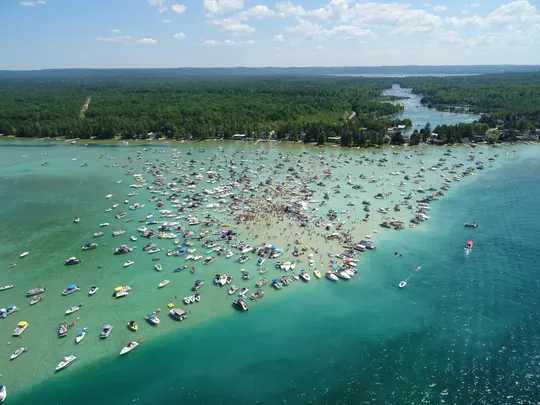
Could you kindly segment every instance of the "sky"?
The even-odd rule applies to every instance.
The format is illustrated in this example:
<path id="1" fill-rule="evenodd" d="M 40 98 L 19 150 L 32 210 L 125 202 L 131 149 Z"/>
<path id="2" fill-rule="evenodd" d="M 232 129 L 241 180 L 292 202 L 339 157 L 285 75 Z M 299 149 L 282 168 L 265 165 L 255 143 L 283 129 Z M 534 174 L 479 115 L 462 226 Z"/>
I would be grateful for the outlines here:
<path id="1" fill-rule="evenodd" d="M 540 0 L 406 0 L 72 0 L 0 0 L 0 69 L 90 68 L 196 67 L 265 66 L 366 66 L 389 65 L 531 64 L 540 64 Z"/>

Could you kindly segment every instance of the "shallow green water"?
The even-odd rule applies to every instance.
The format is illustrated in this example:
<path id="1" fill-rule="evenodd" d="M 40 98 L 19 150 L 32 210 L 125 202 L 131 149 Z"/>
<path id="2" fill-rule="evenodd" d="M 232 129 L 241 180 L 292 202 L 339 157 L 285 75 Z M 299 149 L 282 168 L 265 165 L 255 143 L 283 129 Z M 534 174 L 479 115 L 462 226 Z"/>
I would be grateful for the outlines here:
<path id="1" fill-rule="evenodd" d="M 129 190 L 125 169 L 115 164 L 134 154 L 138 148 L 119 147 L 17 146 L 0 148 L 1 160 L 0 194 L 8 197 L 2 207 L 3 219 L 0 252 L 2 284 L 10 282 L 18 288 L 1 293 L 2 306 L 15 302 L 22 311 L 0 322 L 4 358 L 0 359 L 2 382 L 9 384 L 11 403 L 95 403 L 270 403 L 516 403 L 533 403 L 537 395 L 538 360 L 537 292 L 540 279 L 534 270 L 538 256 L 535 248 L 537 181 L 540 171 L 537 147 L 518 147 L 518 153 L 501 147 L 502 163 L 451 191 L 445 199 L 433 204 L 432 220 L 418 229 L 380 235 L 378 252 L 365 256 L 357 279 L 335 285 L 325 280 L 295 285 L 281 292 L 269 291 L 265 300 L 243 315 L 230 310 L 230 298 L 217 288 L 208 286 L 202 303 L 192 306 L 189 320 L 181 324 L 164 319 L 158 329 L 143 325 L 142 315 L 186 293 L 195 278 L 210 279 L 216 271 L 226 269 L 237 274 L 239 267 L 221 259 L 207 267 L 199 266 L 196 275 L 169 273 L 182 259 L 162 258 L 167 275 L 151 271 L 152 259 L 138 250 L 131 255 L 137 263 L 132 270 L 120 268 L 125 258 L 112 257 L 111 250 L 120 243 L 108 236 L 98 240 L 101 245 L 95 252 L 81 254 L 80 245 L 107 217 L 103 211 Z M 73 346 L 73 333 L 63 341 L 56 338 L 55 329 L 66 307 L 84 301 L 79 327 L 88 326 L 91 333 L 80 347 Z M 130 317 L 138 317 L 145 342 L 125 359 L 117 356 L 119 348 L 133 336 L 123 326 Z M 15 348 L 15 338 L 7 338 L 18 319 L 28 319 L 30 327 L 20 341 L 31 350 L 11 364 L 6 358 Z M 43 302 L 30 308 L 21 293 L 28 288 L 46 284 L 48 291 Z M 71 368 L 53 378 L 53 369 L 59 358 L 73 352 L 81 357 Z M 113 286 L 127 283 L 133 287 L 133 296 L 117 302 L 110 297 Z M 96 333 L 104 321 L 116 325 L 110 340 L 98 341 Z M 70 282 L 78 282 L 84 291 L 66 298 L 59 293 Z M 83 265 L 66 269 L 61 261 L 74 253 L 83 259 Z M 476 240 L 473 254 L 463 257 L 463 241 L 472 237 Z M 482 225 L 475 232 L 464 229 L 462 223 L 475 219 Z M 170 148 L 152 148 L 148 153 L 157 157 L 170 155 Z M 102 288 L 95 297 L 86 298 L 86 289 L 94 283 Z M 396 282 L 411 275 L 409 288 L 397 290 Z M 155 287 L 162 278 L 172 279 L 172 285 L 160 291 Z M 210 153 L 186 145 L 199 158 Z M 30 255 L 21 261 L 17 257 L 22 250 L 30 250 Z M 140 225 L 127 223 L 122 226 L 131 230 Z M 81 224 L 71 223 L 74 216 L 81 216 Z M 418 265 L 424 266 L 419 273 L 411 272 Z M 111 200 L 104 199 L 107 193 L 115 194 Z"/>

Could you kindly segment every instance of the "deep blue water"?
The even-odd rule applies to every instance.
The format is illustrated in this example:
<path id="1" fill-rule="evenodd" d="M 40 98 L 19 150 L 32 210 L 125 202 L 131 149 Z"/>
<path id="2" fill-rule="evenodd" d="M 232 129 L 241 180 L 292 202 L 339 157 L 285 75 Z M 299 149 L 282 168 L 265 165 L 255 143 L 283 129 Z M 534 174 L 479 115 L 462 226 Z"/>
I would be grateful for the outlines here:
<path id="1" fill-rule="evenodd" d="M 540 186 L 540 150 L 533 146 L 526 158 L 507 163 L 454 190 L 443 200 L 433 204 L 432 220 L 418 229 L 392 233 L 380 241 L 378 250 L 361 261 L 361 275 L 355 280 L 334 285 L 325 280 L 278 293 L 286 296 L 268 300 L 245 314 L 237 313 L 190 328 L 180 326 L 177 333 L 146 343 L 126 358 L 113 358 L 83 369 L 74 369 L 10 400 L 10 404 L 91 404 L 100 403 L 131 404 L 436 404 L 537 404 L 540 399 L 540 251 L 538 245 Z M 469 256 L 464 255 L 463 246 L 466 239 L 475 239 L 475 248 Z M 481 225 L 476 231 L 464 228 L 462 223 L 475 220 Z M 409 276 L 409 288 L 398 290 L 397 282 Z M 423 266 L 421 271 L 413 272 L 417 265 Z"/>

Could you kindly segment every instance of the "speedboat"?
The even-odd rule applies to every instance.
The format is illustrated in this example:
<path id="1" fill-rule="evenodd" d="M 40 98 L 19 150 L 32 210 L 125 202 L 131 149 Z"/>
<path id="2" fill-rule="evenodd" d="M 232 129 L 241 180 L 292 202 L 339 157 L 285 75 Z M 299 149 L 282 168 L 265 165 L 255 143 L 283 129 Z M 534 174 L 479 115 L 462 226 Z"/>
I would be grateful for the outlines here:
<path id="1" fill-rule="evenodd" d="M 24 252 L 22 252 L 19 257 L 22 258 L 23 258 L 29 255 L 30 252 L 26 251 Z"/>
<path id="2" fill-rule="evenodd" d="M 115 288 L 113 293 L 113 297 L 117 299 L 129 295 L 129 291 L 131 290 L 131 287 L 126 285 L 127 286 L 119 286 Z"/>
<path id="3" fill-rule="evenodd" d="M 341 271 L 336 272 L 336 275 L 340 278 L 346 280 L 350 280 L 351 278 L 350 274 L 343 270 Z"/>
<path id="4" fill-rule="evenodd" d="M 478 224 L 476 223 L 466 223 L 465 222 L 464 227 L 469 228 L 478 228 Z"/>
<path id="5" fill-rule="evenodd" d="M 159 272 L 163 270 L 161 269 L 163 269 L 161 264 L 159 263 L 154 264 L 154 270 L 155 270 Z"/>
<path id="6" fill-rule="evenodd" d="M 130 320 L 127 325 L 127 328 L 132 331 L 135 332 L 138 330 L 138 325 L 134 320 Z"/>
<path id="7" fill-rule="evenodd" d="M 192 291 L 197 291 L 204 286 L 204 281 L 200 280 L 196 280 L 192 288 Z"/>
<path id="8" fill-rule="evenodd" d="M 303 281 L 308 282 L 312 279 L 311 278 L 309 274 L 306 272 L 304 271 L 300 273 L 300 277 Z"/>
<path id="9" fill-rule="evenodd" d="M 170 285 L 170 280 L 163 280 L 158 284 L 158 288 L 162 288 L 168 285 L 169 283 Z"/>
<path id="10" fill-rule="evenodd" d="M 66 368 L 74 362 L 77 358 L 75 355 L 71 355 L 64 357 L 58 364 L 55 370 L 57 372 L 61 370 Z"/>
<path id="11" fill-rule="evenodd" d="M 14 287 L 14 285 L 12 284 L 7 284 L 9 285 L 5 285 L 0 287 L 0 291 L 3 291 L 8 290 Z"/>
<path id="12" fill-rule="evenodd" d="M 35 296 L 31 298 L 29 302 L 31 304 L 29 305 L 34 305 L 40 302 L 41 302 L 42 298 L 42 296 L 40 295 L 36 296 Z"/>
<path id="13" fill-rule="evenodd" d="M 33 288 L 27 291 L 26 293 L 26 297 L 30 297 L 44 293 L 46 290 L 45 288 L 39 287 L 37 288 Z"/>
<path id="14" fill-rule="evenodd" d="M 78 312 L 82 306 L 82 304 L 78 304 L 80 305 L 73 306 L 69 308 L 65 311 L 65 315 L 69 315 L 73 313 Z"/>
<path id="15" fill-rule="evenodd" d="M 113 327 L 113 326 L 109 324 L 104 324 L 106 325 L 103 325 L 100 333 L 100 337 L 101 339 L 105 339 L 109 337 L 112 331 Z"/>
<path id="16" fill-rule="evenodd" d="M 99 287 L 95 286 L 91 286 L 88 292 L 88 295 L 91 296 L 95 295 L 95 294 L 99 289 Z"/>
<path id="17" fill-rule="evenodd" d="M 0 308 L 0 319 L 3 319 L 17 311 L 18 309 L 15 305 L 11 305 L 5 308 Z"/>
<path id="18" fill-rule="evenodd" d="M 12 361 L 16 359 L 26 351 L 26 348 L 24 347 L 20 347 L 14 351 L 10 356 L 10 361 Z"/>
<path id="19" fill-rule="evenodd" d="M 318 279 L 320 279 L 322 276 L 321 272 L 317 270 L 314 270 L 313 272 L 314 276 Z"/>
<path id="20" fill-rule="evenodd" d="M 126 261 L 123 265 L 124 269 L 125 268 L 132 266 L 135 262 L 133 260 L 130 260 Z"/>
<path id="21" fill-rule="evenodd" d="M 187 316 L 187 312 L 182 309 L 176 308 L 172 308 L 169 312 L 169 316 L 173 319 L 179 321 L 183 321 Z"/>
<path id="22" fill-rule="evenodd" d="M 0 402 L 4 402 L 7 397 L 7 389 L 5 385 L 0 385 Z"/>
<path id="23" fill-rule="evenodd" d="M 98 244 L 93 242 L 89 242 L 87 243 L 86 243 L 80 248 L 84 251 L 92 250 L 97 248 L 98 246 Z"/>
<path id="24" fill-rule="evenodd" d="M 472 251 L 474 243 L 473 240 L 467 240 L 464 250 L 465 250 L 465 254 L 467 254 L 467 255 Z"/>
<path id="25" fill-rule="evenodd" d="M 81 263 L 81 260 L 75 257 L 71 257 L 67 259 L 64 262 L 65 265 L 77 265 Z"/>
<path id="26" fill-rule="evenodd" d="M 230 295 L 233 295 L 235 293 L 240 289 L 234 285 L 231 285 L 231 286 L 228 291 L 229 296 Z"/>
<path id="27" fill-rule="evenodd" d="M 151 313 L 146 316 L 145 315 L 145 319 L 150 325 L 154 326 L 158 326 L 160 322 L 159 314 L 159 310 Z"/>
<path id="28" fill-rule="evenodd" d="M 237 309 L 243 312 L 248 311 L 248 307 L 246 302 L 241 298 L 239 298 L 234 301 L 233 302 L 233 306 Z"/>
<path id="29" fill-rule="evenodd" d="M 69 295 L 70 295 L 80 290 L 80 288 L 75 284 L 70 284 L 67 288 L 63 290 L 62 295 L 66 296 Z"/>
<path id="30" fill-rule="evenodd" d="M 130 352 L 136 348 L 137 346 L 138 348 L 139 343 L 135 341 L 129 341 L 128 344 L 121 349 L 120 354 L 121 356 L 126 354 Z"/>
<path id="31" fill-rule="evenodd" d="M 16 326 L 16 327 L 13 332 L 13 336 L 17 337 L 19 336 L 28 328 L 29 324 L 27 321 L 19 321 Z"/>
<path id="32" fill-rule="evenodd" d="M 325 274 L 325 277 L 331 281 L 335 282 L 339 280 L 338 276 L 333 272 L 329 271 Z"/>
<path id="33" fill-rule="evenodd" d="M 75 343 L 78 344 L 84 339 L 87 333 L 88 328 L 83 328 L 83 329 L 77 332 L 75 339 Z"/>
<path id="34" fill-rule="evenodd" d="M 398 286 L 399 288 L 403 288 L 407 287 L 408 284 L 406 280 L 403 280 L 399 282 Z"/>
<path id="35" fill-rule="evenodd" d="M 80 218 L 79 217 L 75 217 L 73 220 L 73 223 L 78 224 L 80 222 Z"/>
<path id="36" fill-rule="evenodd" d="M 57 334 L 59 338 L 67 336 L 68 332 L 68 327 L 67 323 L 61 323 L 58 328 L 57 330 Z"/>

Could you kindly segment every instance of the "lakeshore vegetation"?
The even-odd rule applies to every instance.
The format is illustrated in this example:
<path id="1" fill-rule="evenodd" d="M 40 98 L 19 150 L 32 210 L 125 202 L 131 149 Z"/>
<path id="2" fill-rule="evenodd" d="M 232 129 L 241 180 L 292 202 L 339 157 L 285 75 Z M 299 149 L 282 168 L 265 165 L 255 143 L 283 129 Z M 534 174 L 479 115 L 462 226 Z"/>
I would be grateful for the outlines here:
<path id="1" fill-rule="evenodd" d="M 330 140 L 345 146 L 360 146 L 379 145 L 386 142 L 397 144 L 407 141 L 399 131 L 389 131 L 398 125 L 411 126 L 410 120 L 399 121 L 394 118 L 401 108 L 380 94 L 395 81 L 423 95 L 423 102 L 433 108 L 472 111 L 483 114 L 477 123 L 424 129 L 413 133 L 408 141 L 411 145 L 432 140 L 432 132 L 438 133 L 438 143 L 457 143 L 466 138 L 499 141 L 513 140 L 540 127 L 540 73 L 520 73 L 456 77 L 426 77 L 390 79 L 293 76 L 200 75 L 148 70 L 144 71 L 111 73 L 66 71 L 62 74 L 48 75 L 0 76 L 0 133 L 22 137 L 53 137 L 106 139 L 115 138 L 128 139 L 154 137 L 177 139 L 231 138 L 235 136 L 297 140 L 322 144 Z"/>

